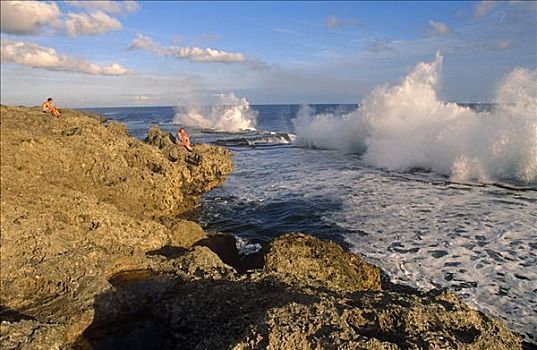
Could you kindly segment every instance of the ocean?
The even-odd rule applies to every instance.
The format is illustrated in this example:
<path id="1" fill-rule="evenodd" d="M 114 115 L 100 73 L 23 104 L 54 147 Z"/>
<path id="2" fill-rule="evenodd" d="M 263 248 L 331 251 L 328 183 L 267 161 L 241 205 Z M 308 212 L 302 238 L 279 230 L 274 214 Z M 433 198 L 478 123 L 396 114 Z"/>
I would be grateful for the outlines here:
<path id="1" fill-rule="evenodd" d="M 514 70 L 500 87 L 494 104 L 458 104 L 440 101 L 435 92 L 434 61 L 424 73 L 419 65 L 398 86 L 377 88 L 358 105 L 250 105 L 245 99 L 223 94 L 221 104 L 209 106 L 95 108 L 88 109 L 111 119 L 125 123 L 131 135 L 144 140 L 150 125 L 156 125 L 175 134 L 184 125 L 193 143 L 209 143 L 225 146 L 233 152 L 234 169 L 222 186 L 205 195 L 198 213 L 200 222 L 206 230 L 232 233 L 238 237 L 243 251 L 251 250 L 283 233 L 298 231 L 333 240 L 382 268 L 390 281 L 422 289 L 447 288 L 461 297 L 467 304 L 505 321 L 514 330 L 523 334 L 530 343 L 537 343 L 537 117 L 534 80 L 537 73 Z M 530 99 L 520 96 L 529 85 Z M 513 85 L 517 93 L 515 100 L 505 98 L 512 95 Z"/>

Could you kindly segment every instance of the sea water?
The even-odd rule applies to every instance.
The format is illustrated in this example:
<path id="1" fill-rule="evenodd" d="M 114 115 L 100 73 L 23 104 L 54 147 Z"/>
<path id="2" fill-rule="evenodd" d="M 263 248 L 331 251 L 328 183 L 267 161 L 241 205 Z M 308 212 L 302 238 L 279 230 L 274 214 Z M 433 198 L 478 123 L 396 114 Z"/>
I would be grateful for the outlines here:
<path id="1" fill-rule="evenodd" d="M 185 126 L 194 143 L 206 142 L 225 146 L 233 151 L 234 169 L 222 186 L 205 195 L 200 210 L 200 221 L 207 230 L 228 232 L 239 236 L 245 248 L 252 248 L 282 233 L 298 231 L 333 240 L 382 268 L 392 281 L 422 289 L 447 288 L 456 293 L 468 304 L 505 321 L 511 328 L 525 335 L 527 341 L 537 343 L 537 72 L 525 69 L 515 69 L 499 83 L 495 104 L 462 105 L 440 101 L 436 94 L 441 56 L 432 61 L 421 63 L 396 86 L 380 86 L 356 105 L 269 105 L 251 106 L 245 99 L 222 94 L 222 103 L 214 106 L 103 108 L 93 110 L 109 118 L 126 123 L 131 134 L 143 139 L 152 124 L 175 133 L 178 127 Z"/>

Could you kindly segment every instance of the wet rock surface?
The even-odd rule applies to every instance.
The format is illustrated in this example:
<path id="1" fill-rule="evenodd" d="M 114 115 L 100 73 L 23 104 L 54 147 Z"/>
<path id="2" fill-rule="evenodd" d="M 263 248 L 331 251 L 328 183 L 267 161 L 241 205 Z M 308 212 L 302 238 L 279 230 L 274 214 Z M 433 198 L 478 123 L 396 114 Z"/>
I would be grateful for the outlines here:
<path id="1" fill-rule="evenodd" d="M 500 322 L 466 306 L 454 295 L 445 291 L 420 292 L 382 283 L 379 269 L 333 243 L 296 233 L 281 236 L 254 257 L 246 258 L 239 256 L 233 236 L 206 233 L 195 223 L 178 216 L 196 205 L 200 195 L 221 183 L 232 168 L 230 153 L 221 147 L 196 145 L 192 153 L 175 144 L 173 135 L 155 128 L 149 130 L 147 143 L 128 137 L 125 126 L 112 122 L 106 125 L 102 118 L 75 111 L 64 111 L 61 119 L 54 119 L 36 109 L 1 106 L 1 191 L 1 276 L 0 341 L 2 349 L 267 349 L 520 349 L 520 339 Z"/>

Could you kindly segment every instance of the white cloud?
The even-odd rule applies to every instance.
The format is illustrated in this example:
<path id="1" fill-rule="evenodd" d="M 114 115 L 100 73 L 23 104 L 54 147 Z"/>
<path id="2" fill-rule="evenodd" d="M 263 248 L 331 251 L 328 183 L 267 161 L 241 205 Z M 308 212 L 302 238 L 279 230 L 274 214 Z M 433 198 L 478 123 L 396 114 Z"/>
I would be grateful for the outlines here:
<path id="1" fill-rule="evenodd" d="M 194 62 L 209 62 L 232 63 L 241 63 L 246 62 L 246 58 L 244 54 L 240 53 L 236 53 L 219 50 L 208 48 L 190 47 L 160 46 L 151 39 L 139 33 L 127 50 L 132 50 L 139 49 L 149 51 L 164 56 L 172 57 L 180 59 L 188 59 Z"/>
<path id="2" fill-rule="evenodd" d="M 137 2 L 135 1 L 126 0 L 121 3 L 123 4 L 126 11 L 129 12 L 135 12 L 139 10 L 139 6 Z"/>
<path id="3" fill-rule="evenodd" d="M 361 25 L 359 21 L 355 19 L 341 19 L 337 18 L 334 16 L 330 16 L 326 19 L 325 23 L 325 27 L 329 29 L 333 29 L 342 26 L 358 27 Z"/>
<path id="4" fill-rule="evenodd" d="M 213 62 L 236 63 L 245 61 L 245 56 L 241 53 L 235 53 L 218 50 L 209 48 L 187 47 L 171 47 L 166 50 L 172 56 L 178 58 L 187 58 L 193 61 L 198 62 Z"/>
<path id="5" fill-rule="evenodd" d="M 129 50 L 134 50 L 138 49 L 150 51 L 155 53 L 164 55 L 163 48 L 162 48 L 151 39 L 149 37 L 145 36 L 142 34 L 137 34 L 137 37 L 132 41 L 130 46 L 126 49 Z"/>
<path id="6" fill-rule="evenodd" d="M 30 1 L 0 1 L 1 17 L 1 31 L 4 33 L 20 35 L 25 35 L 36 34 L 44 27 L 56 21 L 62 13 L 56 3 L 52 2 Z"/>
<path id="7" fill-rule="evenodd" d="M 449 33 L 452 30 L 444 23 L 431 20 L 430 19 L 429 24 L 430 26 L 434 32 L 435 33 L 440 35 Z"/>
<path id="8" fill-rule="evenodd" d="M 66 34 L 72 37 L 101 34 L 111 31 L 122 29 L 122 24 L 117 19 L 110 16 L 102 11 L 98 11 L 89 14 L 77 13 L 68 13 L 66 19 L 63 24 Z"/>
<path id="9" fill-rule="evenodd" d="M 72 37 L 101 34 L 123 28 L 119 20 L 107 13 L 117 14 L 133 12 L 138 9 L 138 4 L 133 1 L 65 1 L 71 6 L 83 8 L 91 12 L 72 12 L 62 13 L 58 6 L 55 2 L 33 1 L 1 1 L 1 31 L 8 34 L 23 35 L 30 35 L 41 34 L 49 32 L 62 33 Z"/>
<path id="10" fill-rule="evenodd" d="M 135 1 L 107 1 L 101 0 L 99 1 L 63 1 L 67 4 L 74 7 L 83 8 L 91 10 L 98 10 L 114 14 L 118 14 L 126 12 L 130 13 L 138 10 L 140 5 Z"/>
<path id="11" fill-rule="evenodd" d="M 501 4 L 497 1 L 480 1 L 476 6 L 474 12 L 474 14 L 476 18 L 480 18 L 484 16 L 491 11 L 498 5 Z"/>
<path id="12" fill-rule="evenodd" d="M 34 43 L 18 41 L 7 40 L 2 40 L 1 47 L 1 63 L 11 63 L 55 71 L 61 71 L 81 73 L 93 75 L 110 75 L 115 76 L 128 74 L 129 70 L 120 65 L 115 63 L 110 65 L 100 65 L 77 58 L 64 55 L 59 55 L 54 48 L 45 47 Z"/>

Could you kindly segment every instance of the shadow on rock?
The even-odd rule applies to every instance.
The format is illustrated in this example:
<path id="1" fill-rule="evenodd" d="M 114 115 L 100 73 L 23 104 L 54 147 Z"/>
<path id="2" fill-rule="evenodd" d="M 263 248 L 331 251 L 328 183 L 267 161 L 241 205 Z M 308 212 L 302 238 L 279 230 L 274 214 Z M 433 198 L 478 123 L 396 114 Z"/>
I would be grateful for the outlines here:
<path id="1" fill-rule="evenodd" d="M 22 320 L 35 320 L 35 318 L 10 308 L 0 305 L 0 322 L 4 321 L 13 322 L 18 322 Z"/>
<path id="2" fill-rule="evenodd" d="M 264 260 L 263 251 L 241 256 L 238 251 L 236 238 L 231 235 L 223 233 L 213 233 L 208 235 L 208 237 L 199 240 L 192 246 L 206 247 L 216 254 L 222 261 L 224 263 L 232 267 L 239 273 L 244 273 L 249 270 L 260 269 L 264 267 Z M 146 256 L 153 256 L 158 255 L 168 259 L 175 259 L 180 257 L 188 252 L 188 248 L 173 246 L 165 246 L 159 249 L 147 252 Z"/>
<path id="3" fill-rule="evenodd" d="M 290 303 L 309 305 L 318 301 L 315 297 L 291 291 L 275 280 L 265 279 L 255 282 L 250 281 L 206 280 L 184 281 L 178 278 L 165 275 L 154 275 L 149 271 L 136 271 L 116 276 L 109 281 L 115 286 L 115 291 L 97 297 L 95 301 L 95 314 L 93 323 L 86 329 L 74 347 L 81 349 L 227 349 L 232 347 L 242 339 L 247 332 L 266 333 L 265 324 L 266 312 L 270 309 L 284 306 Z"/>
<path id="4" fill-rule="evenodd" d="M 169 259 L 173 259 L 178 258 L 182 256 L 187 252 L 188 252 L 188 249 L 183 247 L 169 246 L 165 246 L 159 249 L 150 251 L 146 253 L 146 255 L 151 256 L 159 255 Z"/>

